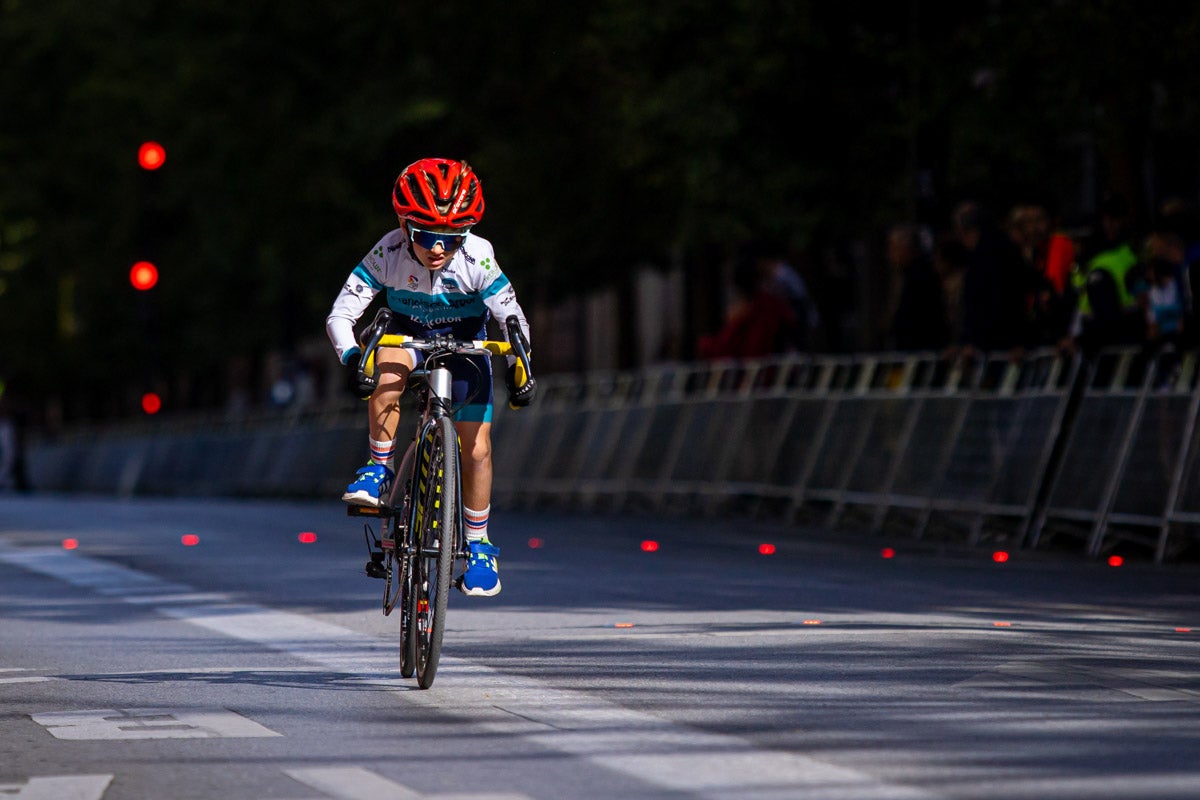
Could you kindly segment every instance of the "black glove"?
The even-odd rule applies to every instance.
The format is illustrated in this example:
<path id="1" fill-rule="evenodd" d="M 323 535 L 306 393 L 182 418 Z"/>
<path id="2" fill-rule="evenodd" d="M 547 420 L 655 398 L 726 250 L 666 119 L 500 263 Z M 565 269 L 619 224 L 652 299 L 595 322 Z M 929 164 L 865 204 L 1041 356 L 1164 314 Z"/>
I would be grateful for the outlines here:
<path id="1" fill-rule="evenodd" d="M 531 375 L 527 375 L 525 383 L 521 387 L 516 387 L 516 377 L 517 363 L 508 367 L 505 378 L 505 382 L 508 393 L 509 406 L 515 409 L 525 407 L 532 403 L 536 394 L 536 381 Z"/>
<path id="2" fill-rule="evenodd" d="M 362 354 L 355 348 L 347 353 L 347 363 L 344 365 L 347 389 L 355 398 L 366 399 L 372 395 L 376 387 L 376 382 L 374 378 L 360 377 L 359 368 Z"/>

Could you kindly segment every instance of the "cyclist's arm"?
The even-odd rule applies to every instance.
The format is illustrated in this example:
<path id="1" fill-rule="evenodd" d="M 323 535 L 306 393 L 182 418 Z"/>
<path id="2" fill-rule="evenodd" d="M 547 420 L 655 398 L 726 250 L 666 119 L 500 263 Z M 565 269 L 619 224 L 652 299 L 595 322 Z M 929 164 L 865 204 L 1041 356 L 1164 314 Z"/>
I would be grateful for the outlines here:
<path id="1" fill-rule="evenodd" d="M 504 339 L 508 342 L 508 333 L 503 322 L 510 316 L 517 316 L 521 330 L 527 342 L 531 342 L 530 332 L 527 319 L 516 297 L 515 290 L 502 273 L 485 291 L 484 296 L 485 304 L 493 316 L 499 323 L 499 327 Z M 515 364 L 516 360 L 516 355 L 508 355 L 507 360 L 509 365 Z"/>
<path id="2" fill-rule="evenodd" d="M 347 363 L 347 357 L 360 349 L 355 336 L 354 326 L 382 287 L 381 283 L 364 268 L 361 262 L 350 275 L 334 301 L 332 308 L 326 320 L 326 332 L 342 364 Z"/>

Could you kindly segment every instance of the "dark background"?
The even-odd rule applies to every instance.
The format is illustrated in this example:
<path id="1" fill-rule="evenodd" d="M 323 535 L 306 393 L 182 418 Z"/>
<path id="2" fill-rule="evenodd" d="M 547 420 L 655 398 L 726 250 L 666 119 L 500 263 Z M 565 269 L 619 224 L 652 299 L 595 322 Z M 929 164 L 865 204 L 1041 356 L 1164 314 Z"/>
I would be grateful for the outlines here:
<path id="1" fill-rule="evenodd" d="M 1199 98 L 1200 8 L 1191 3 L 1073 2 L 902 3 L 606 0 L 557 4 L 519 0 L 441 3 L 7 0 L 0 5 L 0 380 L 27 405 L 32 424 L 108 420 L 141 413 L 138 398 L 151 387 L 164 396 L 168 412 L 221 408 L 233 392 L 261 393 L 263 364 L 324 338 L 323 319 L 346 274 L 395 219 L 387 198 L 398 170 L 427 154 L 468 159 L 486 187 L 487 215 L 477 232 L 492 240 L 527 309 L 538 311 L 608 287 L 624 303 L 637 270 L 683 271 L 684 333 L 662 357 L 695 358 L 695 338 L 719 325 L 728 266 L 753 242 L 779 242 L 812 286 L 829 326 L 823 349 L 849 351 L 880 346 L 871 318 L 884 292 L 882 233 L 897 220 L 947 227 L 950 207 L 969 196 L 1001 212 L 1015 202 L 1042 201 L 1064 225 L 1085 226 L 1107 189 L 1130 197 L 1140 225 L 1151 225 L 1164 199 L 1200 195 Z M 540 330 L 544 371 L 579 369 L 584 341 Z M 131 289 L 128 267 L 143 257 L 158 263 L 162 280 L 148 293 Z M 636 366 L 636 323 L 610 331 L 620 366 Z M 137 146 L 150 138 L 166 145 L 167 164 L 153 174 L 137 168 Z"/>

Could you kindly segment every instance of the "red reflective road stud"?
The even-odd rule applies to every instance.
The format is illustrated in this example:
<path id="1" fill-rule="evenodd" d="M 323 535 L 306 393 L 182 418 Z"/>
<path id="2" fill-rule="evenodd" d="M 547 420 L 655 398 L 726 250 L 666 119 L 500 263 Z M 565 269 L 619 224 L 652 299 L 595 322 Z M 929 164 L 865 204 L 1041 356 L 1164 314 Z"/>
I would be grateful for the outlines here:
<path id="1" fill-rule="evenodd" d="M 771 555 L 775 553 L 776 549 L 775 545 L 768 543 L 764 543 L 759 545 L 758 552 L 763 555 Z"/>
<path id="2" fill-rule="evenodd" d="M 62 547 L 67 550 L 71 550 L 76 549 L 79 545 L 78 540 L 73 538 L 67 538 L 62 541 Z"/>
<path id="3" fill-rule="evenodd" d="M 308 544 L 316 542 L 317 538 L 316 532 L 306 531 L 298 534 L 298 541 L 304 544 Z"/>
<path id="4" fill-rule="evenodd" d="M 186 534 L 181 537 L 181 543 L 185 546 L 193 546 L 198 545 L 200 540 L 197 534 Z"/>
<path id="5" fill-rule="evenodd" d="M 895 558 L 894 557 L 896 553 L 894 549 L 890 547 L 886 547 L 882 549 L 880 554 L 882 558 L 887 559 Z"/>
<path id="6" fill-rule="evenodd" d="M 1004 551 L 995 551 L 992 556 L 993 561 L 997 563 L 1006 563 L 1009 559 L 1009 554 Z"/>
<path id="7" fill-rule="evenodd" d="M 656 552 L 659 548 L 659 542 L 652 540 L 645 540 L 641 542 L 640 548 L 645 552 Z"/>

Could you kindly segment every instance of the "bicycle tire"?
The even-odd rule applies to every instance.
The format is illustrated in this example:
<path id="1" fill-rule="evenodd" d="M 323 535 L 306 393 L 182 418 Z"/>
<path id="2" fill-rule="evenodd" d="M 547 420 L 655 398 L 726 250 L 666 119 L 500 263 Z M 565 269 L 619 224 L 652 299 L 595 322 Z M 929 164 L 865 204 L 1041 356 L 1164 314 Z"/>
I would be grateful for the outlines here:
<path id="1" fill-rule="evenodd" d="M 408 562 L 402 555 L 405 542 L 405 536 L 409 528 L 407 523 L 411 505 L 409 501 L 415 444 L 410 444 L 400 462 L 387 502 L 392 515 L 385 522 L 386 533 L 384 542 L 386 569 L 386 579 L 383 597 L 383 612 L 385 616 L 390 615 L 401 599 L 403 582 Z"/>
<path id="2" fill-rule="evenodd" d="M 389 562 L 389 589 L 392 578 L 396 580 L 396 597 L 391 597 L 391 605 L 400 607 L 399 653 L 401 678 L 410 678 L 415 674 L 416 654 L 416 641 L 414 619 L 415 612 L 414 595 L 412 586 L 413 566 L 412 548 L 413 492 L 417 489 L 412 480 L 416 449 L 414 443 L 407 448 L 396 476 L 391 501 L 396 512 L 392 518 L 392 537 L 395 543 Z M 385 588 L 385 615 L 393 610 L 387 607 L 389 590 Z M 399 575 L 393 575 L 393 568 Z"/>
<path id="3" fill-rule="evenodd" d="M 413 585 L 415 604 L 416 672 L 419 688 L 428 689 L 433 683 L 440 659 L 454 556 L 455 529 L 458 523 L 458 489 L 461 478 L 457 435 L 452 421 L 448 416 L 434 419 L 426 428 L 422 440 L 420 459 L 417 465 L 419 489 L 416 507 L 418 514 L 415 530 L 421 546 L 413 561 Z"/>
<path id="4" fill-rule="evenodd" d="M 400 673 L 403 678 L 411 678 L 415 674 L 416 666 L 417 639 L 415 631 L 416 604 L 413 583 L 414 577 L 413 556 L 401 556 L 396 560 L 403 565 L 402 570 L 403 574 L 400 589 L 401 624 L 400 629 Z"/>

